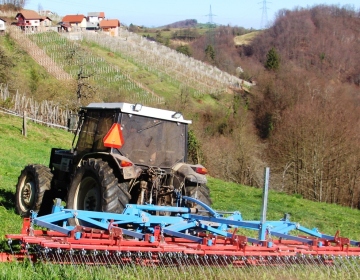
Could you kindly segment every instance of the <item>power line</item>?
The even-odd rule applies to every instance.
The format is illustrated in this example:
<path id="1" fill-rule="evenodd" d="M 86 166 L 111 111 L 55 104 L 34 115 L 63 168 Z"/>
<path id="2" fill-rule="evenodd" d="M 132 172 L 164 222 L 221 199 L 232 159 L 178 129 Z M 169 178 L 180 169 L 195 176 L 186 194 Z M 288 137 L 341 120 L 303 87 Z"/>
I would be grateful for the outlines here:
<path id="1" fill-rule="evenodd" d="M 261 4 L 262 2 L 262 15 L 260 27 L 262 29 L 266 28 L 268 23 L 268 17 L 267 13 L 268 7 L 267 9 L 267 4 L 270 3 L 265 0 L 264 0 L 258 4 Z"/>
<path id="2" fill-rule="evenodd" d="M 209 24 L 213 24 L 213 16 L 217 16 L 213 14 L 212 11 L 211 4 L 210 7 L 210 11 L 208 15 L 204 15 L 209 17 L 209 21 L 208 22 Z"/>

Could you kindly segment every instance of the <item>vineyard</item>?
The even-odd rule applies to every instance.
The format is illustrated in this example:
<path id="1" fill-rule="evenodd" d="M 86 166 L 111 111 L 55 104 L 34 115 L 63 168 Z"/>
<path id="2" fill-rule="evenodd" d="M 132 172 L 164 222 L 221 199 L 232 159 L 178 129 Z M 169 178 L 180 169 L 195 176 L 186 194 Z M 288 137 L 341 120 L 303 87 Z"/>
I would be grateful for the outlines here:
<path id="1" fill-rule="evenodd" d="M 195 98 L 201 98 L 207 94 L 218 94 L 227 91 L 228 87 L 250 86 L 250 84 L 215 67 L 186 56 L 160 44 L 149 41 L 145 38 L 122 29 L 119 37 L 113 37 L 100 33 L 88 32 L 74 33 L 40 32 L 41 33 L 21 32 L 15 28 L 11 28 L 10 33 L 11 37 L 21 45 L 34 59 L 56 78 L 60 80 L 73 80 L 79 83 L 86 83 L 96 91 L 99 99 L 105 101 L 109 101 L 108 93 L 116 94 L 117 99 L 140 102 L 144 104 L 156 104 L 164 102 L 164 97 L 187 92 Z M 92 45 L 107 51 L 108 55 L 118 58 L 131 65 L 131 69 L 125 68 L 110 62 L 103 56 L 95 54 L 87 45 Z M 161 89 L 151 87 L 147 81 L 139 82 L 138 76 L 152 76 L 152 83 L 162 83 Z M 99 92 L 105 88 L 108 92 Z"/>

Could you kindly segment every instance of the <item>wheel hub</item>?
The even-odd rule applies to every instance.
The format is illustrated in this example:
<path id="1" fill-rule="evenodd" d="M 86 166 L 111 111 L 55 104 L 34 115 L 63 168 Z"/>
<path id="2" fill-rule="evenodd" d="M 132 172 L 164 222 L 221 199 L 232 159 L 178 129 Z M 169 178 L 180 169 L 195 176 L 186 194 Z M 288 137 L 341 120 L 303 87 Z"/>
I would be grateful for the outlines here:
<path id="1" fill-rule="evenodd" d="M 86 193 L 84 201 L 84 210 L 90 211 L 94 211 L 98 210 L 99 202 L 99 196 L 97 188 L 92 188 Z"/>
<path id="2" fill-rule="evenodd" d="M 34 182 L 30 181 L 24 185 L 24 186 L 21 193 L 21 200 L 23 204 L 26 208 L 30 208 L 32 205 L 34 201 L 35 191 L 35 186 Z"/>

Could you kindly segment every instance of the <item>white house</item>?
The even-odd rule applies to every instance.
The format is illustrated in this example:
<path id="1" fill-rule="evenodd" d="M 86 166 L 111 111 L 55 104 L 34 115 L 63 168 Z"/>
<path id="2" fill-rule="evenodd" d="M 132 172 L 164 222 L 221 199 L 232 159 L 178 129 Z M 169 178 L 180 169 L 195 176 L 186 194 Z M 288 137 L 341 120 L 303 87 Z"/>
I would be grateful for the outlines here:
<path id="1" fill-rule="evenodd" d="M 41 18 L 38 14 L 37 12 L 30 10 L 22 10 L 16 15 L 15 19 L 19 20 L 18 21 L 16 25 L 22 27 L 20 28 L 24 30 L 26 29 L 37 30 L 37 29 L 40 25 Z"/>
<path id="2" fill-rule="evenodd" d="M 88 15 L 87 20 L 87 24 L 86 29 L 89 30 L 99 30 L 100 27 L 99 26 L 100 22 L 105 18 L 105 13 L 103 12 L 89 12 Z"/>
<path id="3" fill-rule="evenodd" d="M 6 27 L 6 21 L 4 19 L 0 18 L 0 34 L 5 33 Z"/>

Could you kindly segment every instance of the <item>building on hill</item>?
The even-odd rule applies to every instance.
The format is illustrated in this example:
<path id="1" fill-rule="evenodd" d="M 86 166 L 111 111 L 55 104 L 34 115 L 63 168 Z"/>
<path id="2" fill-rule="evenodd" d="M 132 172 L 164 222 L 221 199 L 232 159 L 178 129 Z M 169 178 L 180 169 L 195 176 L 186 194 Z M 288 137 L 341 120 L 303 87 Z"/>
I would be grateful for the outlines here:
<path id="1" fill-rule="evenodd" d="M 114 36 L 118 36 L 119 34 L 120 23 L 119 20 L 115 19 L 111 20 L 102 20 L 99 25 L 101 30 L 109 35 Z"/>
<path id="2" fill-rule="evenodd" d="M 86 30 L 93 31 L 99 30 L 100 29 L 99 25 L 101 21 L 105 18 L 105 13 L 103 12 L 89 12 L 88 15 L 87 19 L 87 23 Z"/>
<path id="3" fill-rule="evenodd" d="M 16 25 L 20 27 L 23 30 L 29 30 L 36 31 L 40 26 L 41 17 L 37 12 L 30 10 L 22 10 L 16 14 L 15 19 L 18 21 Z"/>
<path id="4" fill-rule="evenodd" d="M 43 16 L 43 17 L 40 18 L 40 25 L 43 27 L 51 27 L 52 25 L 52 20 L 48 17 Z"/>
<path id="5" fill-rule="evenodd" d="M 0 35 L 1 35 L 5 34 L 6 28 L 6 21 L 4 19 L 0 18 Z"/>
<path id="6" fill-rule="evenodd" d="M 67 15 L 62 19 L 62 23 L 61 26 L 68 31 L 78 31 L 85 30 L 87 25 L 86 17 L 83 15 Z"/>

